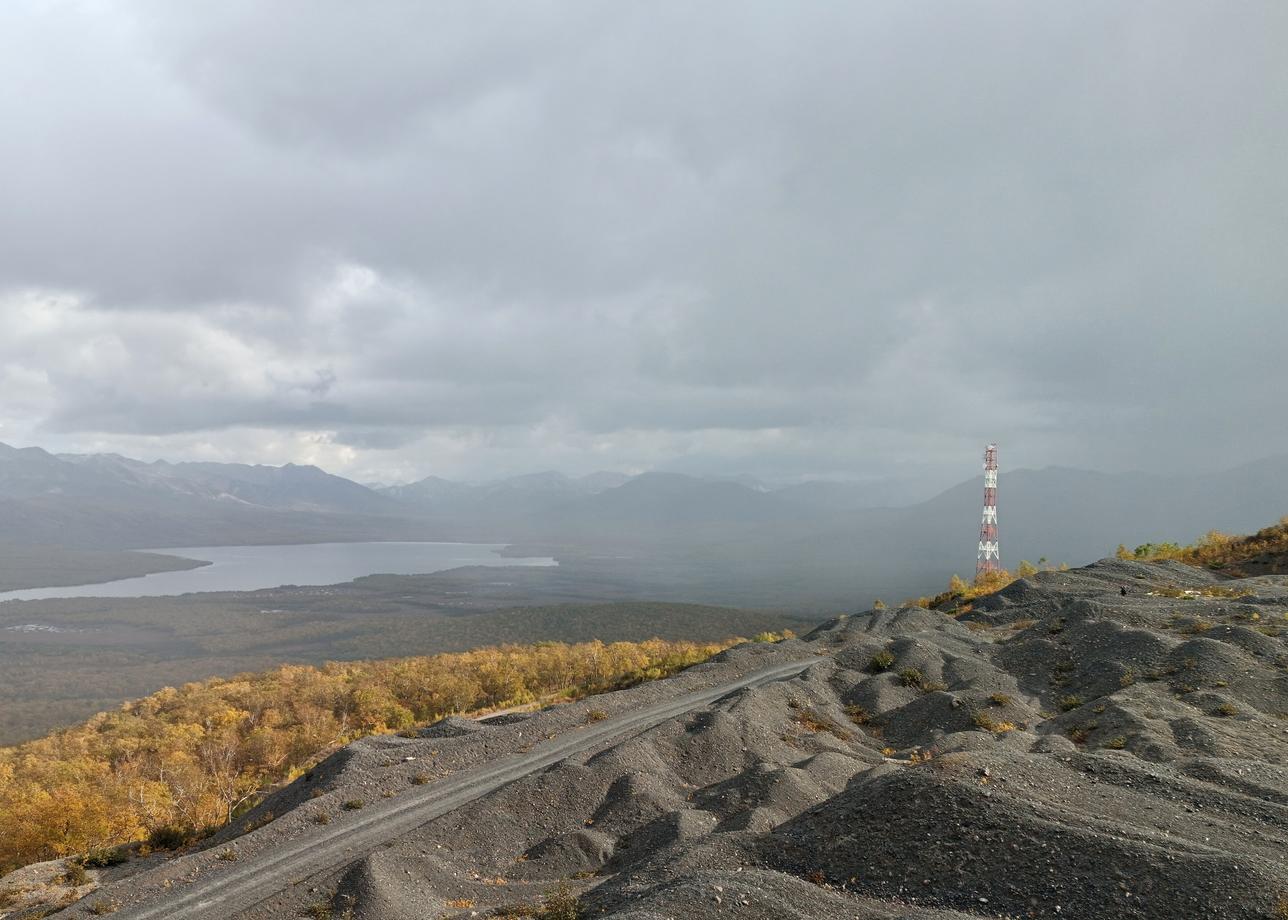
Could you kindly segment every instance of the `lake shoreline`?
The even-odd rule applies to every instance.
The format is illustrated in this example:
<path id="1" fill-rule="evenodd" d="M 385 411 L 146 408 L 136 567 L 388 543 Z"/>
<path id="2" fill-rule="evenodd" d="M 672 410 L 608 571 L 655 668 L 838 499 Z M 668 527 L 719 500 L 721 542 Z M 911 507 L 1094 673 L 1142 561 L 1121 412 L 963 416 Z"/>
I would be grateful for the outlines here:
<path id="1" fill-rule="evenodd" d="M 85 597 L 162 597 L 188 594 L 255 591 L 287 586 L 326 587 L 377 574 L 431 574 L 465 566 L 547 566 L 559 564 L 553 557 L 511 555 L 506 552 L 512 544 L 447 541 L 336 541 L 317 543 L 266 544 L 192 547 L 167 547 L 130 552 L 130 557 L 147 559 L 154 563 L 121 576 L 26 586 L 0 593 L 0 602 Z"/>

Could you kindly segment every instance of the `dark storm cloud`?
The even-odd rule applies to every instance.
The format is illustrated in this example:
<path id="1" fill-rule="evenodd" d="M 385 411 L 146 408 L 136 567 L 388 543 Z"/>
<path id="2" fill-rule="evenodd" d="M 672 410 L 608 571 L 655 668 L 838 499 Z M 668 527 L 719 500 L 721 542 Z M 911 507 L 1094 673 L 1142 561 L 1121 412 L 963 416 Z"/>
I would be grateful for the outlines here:
<path id="1" fill-rule="evenodd" d="M 1288 435 L 1258 422 L 1286 388 L 1288 157 L 1288 12 L 1276 2 L 1223 9 L 1200 3 L 922 4 L 261 3 L 30 2 L 0 6 L 0 183 L 0 322 L 1 438 L 208 455 L 215 441 L 253 450 L 256 431 L 291 452 L 371 475 L 651 466 L 749 470 L 779 476 L 952 467 L 990 437 L 1012 446 L 1011 462 L 1121 466 L 1202 463 L 1213 439 L 1229 439 L 1234 460 L 1288 448 Z"/>

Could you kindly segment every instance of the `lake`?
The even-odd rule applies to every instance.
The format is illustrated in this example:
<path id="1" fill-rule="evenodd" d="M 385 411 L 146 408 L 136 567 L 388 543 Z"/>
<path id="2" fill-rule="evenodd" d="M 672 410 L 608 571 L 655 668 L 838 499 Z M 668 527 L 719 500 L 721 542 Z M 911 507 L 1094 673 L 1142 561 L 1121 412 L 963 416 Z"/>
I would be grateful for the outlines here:
<path id="1" fill-rule="evenodd" d="M 374 574 L 427 574 L 464 566 L 546 566 L 558 564 L 550 557 L 507 558 L 498 554 L 505 544 L 484 544 L 417 542 L 369 542 L 258 546 L 234 546 L 166 548 L 147 551 L 211 563 L 205 566 L 184 571 L 167 572 L 86 585 L 28 589 L 0 593 L 0 601 L 77 597 L 113 597 L 170 596 L 193 592 L 248 591 L 290 585 L 331 585 Z"/>

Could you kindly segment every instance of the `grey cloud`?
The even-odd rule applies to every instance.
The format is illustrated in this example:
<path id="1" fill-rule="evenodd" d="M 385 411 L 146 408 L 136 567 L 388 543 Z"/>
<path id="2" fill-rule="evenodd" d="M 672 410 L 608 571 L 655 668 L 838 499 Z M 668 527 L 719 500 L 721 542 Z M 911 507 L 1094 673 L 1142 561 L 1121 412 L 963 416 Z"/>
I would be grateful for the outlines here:
<path id="1" fill-rule="evenodd" d="M 337 445 L 336 461 L 358 471 L 417 470 L 641 467 L 740 469 L 789 476 L 953 467 L 984 438 L 1015 445 L 1011 459 L 1118 467 L 1203 462 L 1209 449 L 1196 430 L 1226 439 L 1234 461 L 1288 448 L 1288 435 L 1257 422 L 1288 386 L 1281 344 L 1287 340 L 1288 148 L 1287 10 L 1269 1 L 1230 11 L 1199 3 L 1085 3 L 1065 6 L 772 3 L 316 3 L 176 5 L 158 0 L 96 4 L 13 2 L 0 9 L 0 114 L 18 129 L 0 136 L 0 290 L 10 302 L 55 294 L 76 298 L 52 331 L 24 307 L 8 307 L 0 377 L 15 395 L 0 413 L 0 435 L 155 439 L 183 453 L 199 437 L 248 443 L 249 431 L 312 433 L 273 444 Z"/>

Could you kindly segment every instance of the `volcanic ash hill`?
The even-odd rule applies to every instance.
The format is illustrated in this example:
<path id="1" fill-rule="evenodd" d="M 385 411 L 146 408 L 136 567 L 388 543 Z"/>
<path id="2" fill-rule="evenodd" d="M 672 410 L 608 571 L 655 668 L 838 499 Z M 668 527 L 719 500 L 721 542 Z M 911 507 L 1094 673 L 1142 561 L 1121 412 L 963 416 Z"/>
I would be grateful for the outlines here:
<path id="1" fill-rule="evenodd" d="M 353 864 L 301 884 L 246 916 L 287 917 L 322 906 L 362 920 L 522 915 L 560 883 L 581 897 L 582 916 L 637 920 L 690 917 L 826 918 L 1074 917 L 1079 918 L 1265 918 L 1288 914 L 1288 577 L 1223 580 L 1186 566 L 1107 561 L 1020 581 L 958 618 L 919 608 L 875 611 L 830 621 L 802 641 L 739 648 L 669 681 L 490 725 L 443 724 L 420 739 L 370 739 L 352 746 L 317 770 L 317 799 L 298 784 L 262 807 L 283 816 L 263 830 L 306 820 L 318 808 L 408 783 L 406 756 L 454 770 L 603 716 L 683 690 L 729 669 L 749 670 L 783 658 L 817 659 L 801 676 L 738 692 L 713 705 L 534 774 L 425 825 Z"/>

